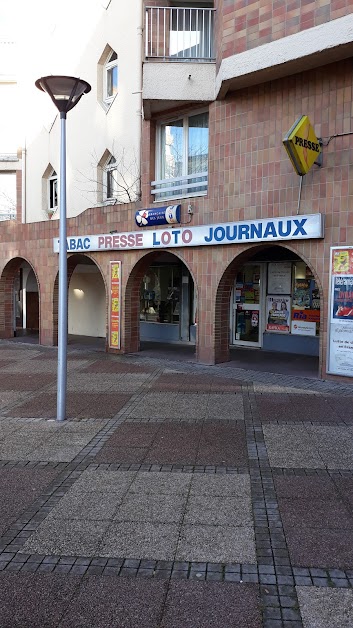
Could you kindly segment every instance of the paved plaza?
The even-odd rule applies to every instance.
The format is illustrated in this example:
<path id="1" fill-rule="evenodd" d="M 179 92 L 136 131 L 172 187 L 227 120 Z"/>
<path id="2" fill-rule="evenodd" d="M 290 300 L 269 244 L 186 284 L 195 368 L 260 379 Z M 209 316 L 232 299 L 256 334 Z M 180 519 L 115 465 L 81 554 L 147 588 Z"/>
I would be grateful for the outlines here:
<path id="1" fill-rule="evenodd" d="M 0 340 L 0 628 L 61 627 L 138 628 L 353 628 L 353 386 L 219 365 L 206 367 L 189 362 L 141 355 L 113 356 L 88 348 L 70 348 L 68 357 L 67 422 L 56 423 L 56 349 Z"/>

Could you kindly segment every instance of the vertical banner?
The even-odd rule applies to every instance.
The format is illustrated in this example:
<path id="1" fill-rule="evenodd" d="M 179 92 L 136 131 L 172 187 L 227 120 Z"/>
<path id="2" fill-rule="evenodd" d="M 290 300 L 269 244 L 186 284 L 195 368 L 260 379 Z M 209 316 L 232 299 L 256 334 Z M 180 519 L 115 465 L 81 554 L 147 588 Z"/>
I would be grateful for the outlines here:
<path id="1" fill-rule="evenodd" d="M 109 348 L 120 349 L 121 313 L 121 261 L 110 261 L 110 298 L 109 321 Z"/>
<path id="2" fill-rule="evenodd" d="M 330 266 L 330 282 L 329 321 L 328 364 L 327 370 L 329 373 L 353 377 L 353 247 L 331 247 Z"/>

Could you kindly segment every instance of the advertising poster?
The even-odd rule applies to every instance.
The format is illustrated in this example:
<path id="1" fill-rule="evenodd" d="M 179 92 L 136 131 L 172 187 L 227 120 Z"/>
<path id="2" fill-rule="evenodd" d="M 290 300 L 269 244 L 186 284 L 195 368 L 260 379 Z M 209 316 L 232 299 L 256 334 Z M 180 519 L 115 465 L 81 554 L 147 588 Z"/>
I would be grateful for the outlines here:
<path id="1" fill-rule="evenodd" d="M 293 307 L 304 308 L 310 306 L 310 283 L 308 279 L 296 279 L 295 284 L 293 296 Z"/>
<path id="2" fill-rule="evenodd" d="M 279 262 L 277 263 L 269 263 L 268 268 L 268 292 L 272 294 L 289 294 L 292 292 L 291 285 L 291 278 L 292 266 L 291 262 Z"/>
<path id="3" fill-rule="evenodd" d="M 351 276 L 333 276 L 333 318 L 343 320 L 353 320 L 353 275 Z"/>
<path id="4" fill-rule="evenodd" d="M 272 332 L 289 333 L 291 305 L 291 298 L 288 296 L 276 296 L 268 295 L 266 302 L 266 330 Z"/>
<path id="5" fill-rule="evenodd" d="M 299 320 L 292 320 L 291 325 L 291 334 L 310 336 L 316 336 L 316 323 L 314 322 Z"/>
<path id="6" fill-rule="evenodd" d="M 120 336 L 121 314 L 121 261 L 115 261 L 110 263 L 110 292 L 111 296 L 110 301 L 109 326 L 109 347 L 111 348 L 120 349 Z"/>
<path id="7" fill-rule="evenodd" d="M 331 249 L 331 297 L 329 307 L 329 340 L 328 373 L 348 376 L 353 377 L 353 247 L 338 247 Z"/>

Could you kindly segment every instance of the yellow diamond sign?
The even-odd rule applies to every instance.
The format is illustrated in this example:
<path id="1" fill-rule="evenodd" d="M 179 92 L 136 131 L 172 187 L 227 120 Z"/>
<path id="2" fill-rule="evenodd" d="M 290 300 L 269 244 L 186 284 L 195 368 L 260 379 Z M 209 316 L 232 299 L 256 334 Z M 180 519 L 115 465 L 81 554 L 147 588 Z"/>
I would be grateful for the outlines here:
<path id="1" fill-rule="evenodd" d="M 318 159 L 321 152 L 321 146 L 315 134 L 314 129 L 309 120 L 308 116 L 302 115 L 296 121 L 283 140 L 285 148 L 297 174 L 301 176 L 306 175 L 312 166 Z"/>

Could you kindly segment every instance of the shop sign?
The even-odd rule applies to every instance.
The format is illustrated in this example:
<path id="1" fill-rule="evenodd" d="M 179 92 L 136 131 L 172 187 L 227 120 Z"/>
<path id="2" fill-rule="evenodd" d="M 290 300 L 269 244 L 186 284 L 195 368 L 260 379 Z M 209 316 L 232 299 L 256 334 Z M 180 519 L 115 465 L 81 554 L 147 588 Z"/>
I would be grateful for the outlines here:
<path id="1" fill-rule="evenodd" d="M 283 140 L 284 146 L 297 174 L 301 176 L 307 174 L 312 166 L 318 159 L 322 149 L 313 127 L 310 122 L 308 116 L 302 115 L 295 122 Z"/>
<path id="2" fill-rule="evenodd" d="M 121 261 L 112 261 L 110 264 L 110 297 L 109 320 L 109 347 L 115 349 L 120 349 L 121 325 Z"/>
<path id="3" fill-rule="evenodd" d="M 291 333 L 295 335 L 316 336 L 316 323 L 314 322 L 310 322 L 299 320 L 292 320 L 291 325 Z"/>
<path id="4" fill-rule="evenodd" d="M 266 242 L 320 238 L 324 238 L 323 217 L 320 213 L 310 215 L 300 215 L 292 217 L 275 218 L 198 226 L 192 227 L 183 227 L 133 232 L 127 232 L 93 235 L 71 236 L 67 238 L 67 252 L 76 252 L 142 249 L 158 249 L 191 246 L 223 245 L 239 243 Z M 53 242 L 54 252 L 59 252 L 59 239 L 55 238 Z"/>
<path id="5" fill-rule="evenodd" d="M 170 205 L 170 206 L 147 209 L 137 211 L 135 215 L 135 220 L 136 224 L 140 227 L 161 225 L 166 224 L 176 224 L 180 223 L 181 217 L 181 205 Z"/>
<path id="6" fill-rule="evenodd" d="M 320 310 L 310 309 L 292 309 L 292 321 L 297 321 L 295 322 L 302 321 L 316 323 L 320 323 Z"/>
<path id="7" fill-rule="evenodd" d="M 328 372 L 333 374 L 344 375 L 353 377 L 353 247 L 332 247 L 331 252 L 330 294 L 329 313 Z"/>
<path id="8" fill-rule="evenodd" d="M 266 330 L 273 332 L 289 333 L 289 320 L 291 308 L 291 300 L 289 296 L 274 296 L 268 295 L 266 303 Z"/>

